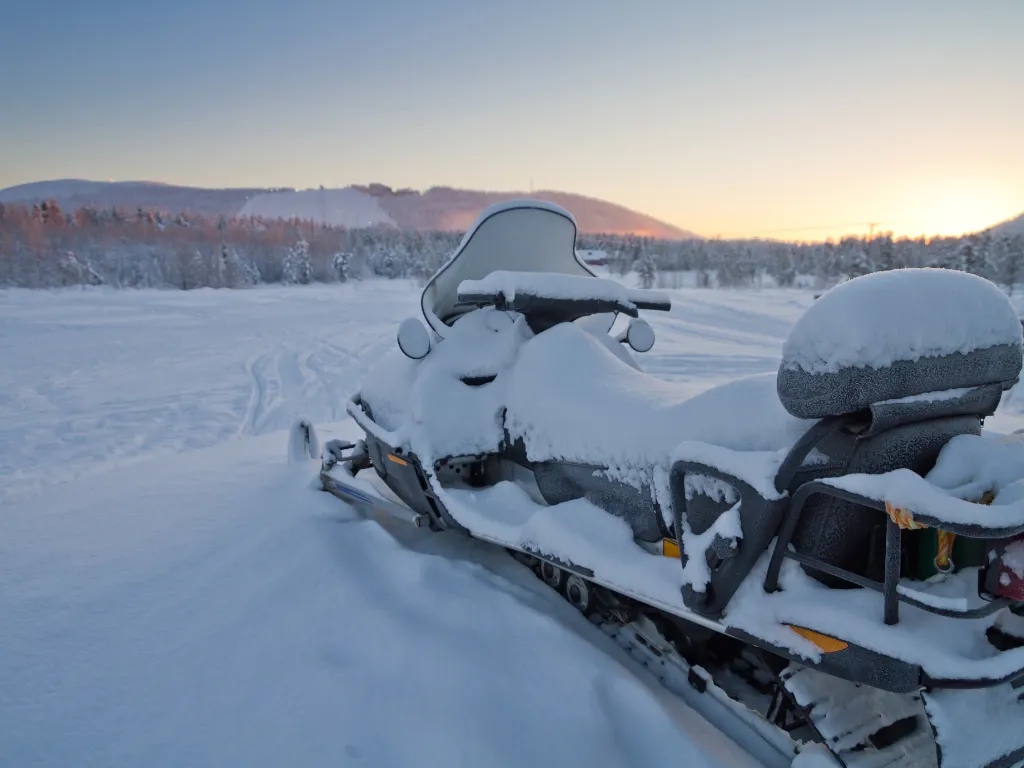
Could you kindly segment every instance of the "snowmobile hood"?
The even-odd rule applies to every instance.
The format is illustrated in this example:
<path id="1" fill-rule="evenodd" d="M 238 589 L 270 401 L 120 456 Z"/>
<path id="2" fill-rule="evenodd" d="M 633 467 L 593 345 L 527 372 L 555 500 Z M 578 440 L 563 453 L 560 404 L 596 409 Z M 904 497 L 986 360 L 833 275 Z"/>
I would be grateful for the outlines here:
<path id="1" fill-rule="evenodd" d="M 458 286 L 465 280 L 480 280 L 496 270 L 552 273 L 583 276 L 595 276 L 575 250 L 577 228 L 572 214 L 557 205 L 538 200 L 523 199 L 503 202 L 485 209 L 465 235 L 453 255 L 429 281 L 421 294 L 421 309 L 428 324 L 440 338 L 450 335 L 450 321 L 470 308 L 457 307 Z"/>

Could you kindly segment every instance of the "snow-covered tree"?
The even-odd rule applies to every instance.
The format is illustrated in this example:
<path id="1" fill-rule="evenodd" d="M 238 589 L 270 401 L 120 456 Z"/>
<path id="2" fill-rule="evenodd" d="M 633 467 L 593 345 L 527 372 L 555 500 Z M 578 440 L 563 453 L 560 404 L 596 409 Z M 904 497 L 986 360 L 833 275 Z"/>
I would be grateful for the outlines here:
<path id="1" fill-rule="evenodd" d="M 103 283 L 102 279 L 92 268 L 89 264 L 78 259 L 74 253 L 68 251 L 59 258 L 58 265 L 63 285 L 99 285 Z"/>
<path id="2" fill-rule="evenodd" d="M 307 284 L 311 281 L 312 271 L 309 249 L 309 245 L 305 239 L 300 236 L 299 240 L 289 249 L 286 255 L 283 266 L 282 282 L 286 284 Z"/>
<path id="3" fill-rule="evenodd" d="M 955 266 L 959 270 L 975 274 L 978 272 L 979 260 L 978 255 L 973 242 L 969 239 L 965 239 L 960 245 L 957 251 Z"/>
<path id="4" fill-rule="evenodd" d="M 236 250 L 222 243 L 221 247 L 219 265 L 219 285 L 228 288 L 238 288 L 249 287 L 259 283 L 259 273 L 256 267 L 240 256 Z"/>
<path id="5" fill-rule="evenodd" d="M 871 244 L 872 262 L 874 263 L 876 271 L 885 271 L 895 269 L 895 253 L 893 240 L 891 234 L 886 234 L 881 237 L 874 239 Z"/>
<path id="6" fill-rule="evenodd" d="M 406 265 L 402 254 L 384 244 L 380 244 L 376 247 L 369 260 L 371 268 L 374 274 L 391 279 L 405 277 Z"/>
<path id="7" fill-rule="evenodd" d="M 840 245 L 845 274 L 851 279 L 874 272 L 869 256 L 866 245 L 863 241 L 851 238 L 844 238 Z"/>
<path id="8" fill-rule="evenodd" d="M 743 285 L 742 272 L 739 263 L 738 255 L 731 245 L 727 248 L 723 248 L 717 255 L 717 285 L 720 287 L 734 287 Z"/>
<path id="9" fill-rule="evenodd" d="M 351 258 L 349 253 L 344 252 L 337 252 L 332 259 L 332 268 L 335 278 L 340 282 L 347 282 L 350 278 L 350 262 Z"/>
<path id="10" fill-rule="evenodd" d="M 210 286 L 211 271 L 209 267 L 209 263 L 201 250 L 195 249 L 185 265 L 184 273 L 183 288 L 192 289 Z"/>
<path id="11" fill-rule="evenodd" d="M 1003 258 L 1000 266 L 1001 280 L 1006 287 L 1008 294 L 1012 297 L 1015 289 L 1024 279 L 1024 236 L 1018 234 L 1004 239 L 1001 250 Z"/>
<path id="12" fill-rule="evenodd" d="M 653 287 L 657 279 L 658 270 L 656 261 L 651 253 L 644 249 L 641 253 L 640 257 L 634 262 L 634 270 L 637 274 L 641 288 L 645 289 L 649 289 Z"/>

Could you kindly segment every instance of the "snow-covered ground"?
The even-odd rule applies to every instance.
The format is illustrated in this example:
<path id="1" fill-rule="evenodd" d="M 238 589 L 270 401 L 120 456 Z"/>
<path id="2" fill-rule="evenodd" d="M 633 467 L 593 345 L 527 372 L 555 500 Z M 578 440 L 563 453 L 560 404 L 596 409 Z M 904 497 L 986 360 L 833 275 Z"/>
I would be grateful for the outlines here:
<path id="1" fill-rule="evenodd" d="M 5 765 L 670 765 L 746 765 L 743 755 L 513 560 L 472 541 L 362 520 L 285 461 L 286 429 L 299 415 L 314 419 L 323 436 L 352 434 L 343 405 L 371 365 L 393 347 L 398 321 L 417 312 L 418 292 L 412 283 L 374 281 L 351 285 L 194 292 L 0 291 L 0 764 Z M 807 291 L 672 291 L 672 313 L 648 313 L 659 340 L 641 360 L 649 371 L 694 393 L 735 376 L 775 369 L 787 331 L 814 298 Z M 1024 403 L 1015 393 L 990 425 L 1006 431 L 1024 427 Z"/>

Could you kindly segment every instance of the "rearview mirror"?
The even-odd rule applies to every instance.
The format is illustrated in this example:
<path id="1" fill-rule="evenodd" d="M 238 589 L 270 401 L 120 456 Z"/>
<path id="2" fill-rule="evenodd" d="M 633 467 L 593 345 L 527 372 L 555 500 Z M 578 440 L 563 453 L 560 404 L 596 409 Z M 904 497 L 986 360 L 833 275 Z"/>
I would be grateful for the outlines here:
<path id="1" fill-rule="evenodd" d="M 422 323 L 417 318 L 408 318 L 399 325 L 397 337 L 398 345 L 403 354 L 409 358 L 415 360 L 421 359 L 429 353 L 431 345 L 430 335 Z"/>
<path id="2" fill-rule="evenodd" d="M 653 328 L 645 320 L 639 319 L 635 319 L 630 322 L 625 335 L 625 340 L 632 349 L 640 354 L 648 351 L 653 347 L 655 340 L 655 334 Z"/>

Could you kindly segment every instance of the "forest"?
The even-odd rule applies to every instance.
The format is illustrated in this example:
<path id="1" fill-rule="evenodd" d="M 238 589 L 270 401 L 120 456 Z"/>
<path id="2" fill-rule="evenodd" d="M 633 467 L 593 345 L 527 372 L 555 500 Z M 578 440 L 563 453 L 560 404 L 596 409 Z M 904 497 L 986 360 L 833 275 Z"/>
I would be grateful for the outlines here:
<path id="1" fill-rule="evenodd" d="M 268 283 L 343 282 L 374 277 L 425 280 L 450 256 L 462 236 L 457 232 L 423 232 L 390 227 L 348 228 L 327 226 L 308 221 L 176 214 L 156 210 L 84 207 L 67 212 L 51 201 L 31 206 L 0 205 L 0 287 L 46 288 L 76 285 L 105 285 L 118 288 L 241 288 Z M 598 253 L 612 273 L 623 276 L 633 272 L 641 286 L 661 288 L 803 286 L 823 289 L 841 280 L 876 271 L 907 267 L 938 266 L 970 272 L 990 279 L 1011 294 L 1024 279 L 1024 236 L 994 235 L 987 231 L 960 237 L 894 238 L 891 233 L 813 242 L 714 239 L 662 240 L 618 235 L 580 236 L 578 248 Z"/>

